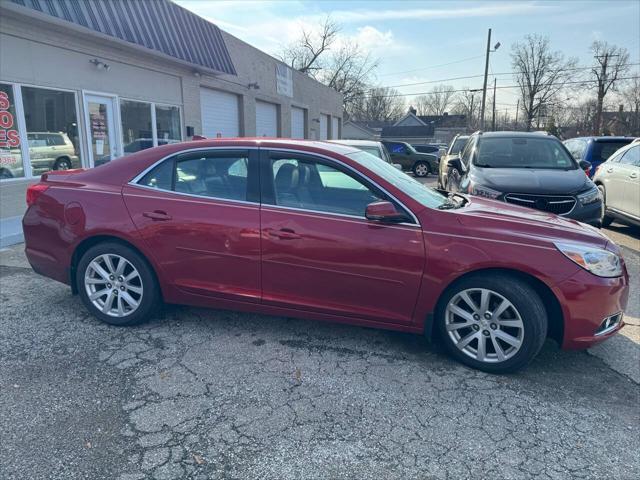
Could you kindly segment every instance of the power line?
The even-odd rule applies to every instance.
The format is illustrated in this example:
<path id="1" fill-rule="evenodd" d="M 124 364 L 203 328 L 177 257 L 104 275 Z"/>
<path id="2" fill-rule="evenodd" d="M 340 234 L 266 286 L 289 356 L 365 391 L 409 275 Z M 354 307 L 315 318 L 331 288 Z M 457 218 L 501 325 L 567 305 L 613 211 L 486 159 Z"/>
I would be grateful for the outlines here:
<path id="1" fill-rule="evenodd" d="M 477 75 L 473 75 L 440 79 L 421 82 L 410 83 L 406 84 L 392 85 L 381 87 L 384 88 L 398 88 L 403 87 L 420 85 L 427 84 L 440 83 L 448 81 L 462 80 L 465 79 L 479 78 L 484 76 L 482 73 Z M 595 67 L 592 66 L 587 67 L 580 67 L 564 69 L 560 69 L 557 71 L 563 72 L 585 70 L 589 70 Z M 497 73 L 492 73 L 492 76 L 507 75 L 516 75 L 525 73 L 527 72 L 499 72 Z M 640 65 L 640 63 L 631 63 L 622 65 L 628 67 Z M 369 89 L 374 91 L 375 89 Z"/>
<path id="2" fill-rule="evenodd" d="M 484 55 L 480 55 L 478 56 L 470 57 L 446 63 L 435 65 L 408 70 L 390 73 L 379 75 L 379 77 L 399 75 L 401 74 L 408 73 L 430 69 L 461 63 L 471 60 L 479 58 L 484 57 Z"/>
<path id="3" fill-rule="evenodd" d="M 377 95 L 373 94 L 368 96 L 379 98 L 406 97 L 413 96 L 437 94 L 442 93 L 440 92 L 427 91 L 425 92 L 408 93 L 404 94 L 400 93 L 394 94 Z M 575 84 L 586 84 L 596 82 L 598 80 L 582 80 L 578 81 L 573 81 L 554 83 L 547 84 L 546 86 L 551 86 Z M 520 88 L 520 85 L 509 85 L 505 86 L 497 86 L 496 89 L 507 89 Z M 640 76 L 634 76 L 632 77 L 622 77 L 617 79 L 618 81 L 627 80 L 640 79 Z M 467 88 L 463 89 L 456 89 L 447 91 L 451 93 L 468 92 L 470 89 Z M 368 92 L 364 92 L 366 96 Z"/>

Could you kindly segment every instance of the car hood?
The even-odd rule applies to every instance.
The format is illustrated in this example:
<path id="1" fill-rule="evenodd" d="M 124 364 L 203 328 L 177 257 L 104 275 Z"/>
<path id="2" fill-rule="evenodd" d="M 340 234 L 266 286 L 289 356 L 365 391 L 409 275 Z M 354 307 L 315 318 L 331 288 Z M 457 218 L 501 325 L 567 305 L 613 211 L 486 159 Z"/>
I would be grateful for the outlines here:
<path id="1" fill-rule="evenodd" d="M 583 243 L 601 248 L 605 248 L 609 242 L 608 238 L 597 229 L 586 224 L 562 217 L 553 214 L 474 196 L 468 196 L 469 203 L 461 208 L 447 211 L 456 213 L 460 223 L 467 229 L 469 236 L 492 238 L 497 240 L 527 244 L 535 244 L 548 246 L 558 241 Z"/>
<path id="2" fill-rule="evenodd" d="M 582 169 L 570 170 L 532 169 L 518 168 L 485 168 L 475 167 L 470 177 L 472 182 L 502 192 L 541 194 L 573 194 L 590 188 L 590 181 Z"/>

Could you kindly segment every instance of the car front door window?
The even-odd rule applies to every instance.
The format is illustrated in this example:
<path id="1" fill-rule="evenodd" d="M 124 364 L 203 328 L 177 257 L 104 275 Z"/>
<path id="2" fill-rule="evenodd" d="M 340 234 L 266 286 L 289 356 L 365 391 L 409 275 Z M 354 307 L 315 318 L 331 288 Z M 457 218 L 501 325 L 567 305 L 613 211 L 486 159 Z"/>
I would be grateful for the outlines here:
<path id="1" fill-rule="evenodd" d="M 271 159 L 271 168 L 273 179 L 274 205 L 326 213 L 364 217 L 366 206 L 370 203 L 380 200 L 382 195 L 375 193 L 367 186 L 353 176 L 332 166 L 309 159 L 287 158 L 280 158 Z"/>

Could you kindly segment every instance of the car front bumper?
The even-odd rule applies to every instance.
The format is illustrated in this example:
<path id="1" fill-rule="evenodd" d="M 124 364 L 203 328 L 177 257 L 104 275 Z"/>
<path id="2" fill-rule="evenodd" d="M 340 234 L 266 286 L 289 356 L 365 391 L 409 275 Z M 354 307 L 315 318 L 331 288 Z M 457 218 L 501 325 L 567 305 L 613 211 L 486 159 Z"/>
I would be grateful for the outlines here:
<path id="1" fill-rule="evenodd" d="M 554 291 L 560 303 L 564 318 L 564 329 L 562 343 L 562 349 L 583 349 L 588 348 L 609 338 L 622 328 L 624 324 L 621 316 L 619 322 L 606 330 L 602 334 L 602 323 L 609 317 L 625 311 L 627 305 L 629 293 L 629 279 L 625 269 L 623 276 L 612 278 L 599 277 L 581 269 L 571 277 L 555 286 Z"/>
<path id="2" fill-rule="evenodd" d="M 594 202 L 587 205 L 582 205 L 579 200 L 578 200 L 572 211 L 567 214 L 561 216 L 575 220 L 595 226 L 600 226 L 603 210 L 603 205 L 602 201 Z"/>

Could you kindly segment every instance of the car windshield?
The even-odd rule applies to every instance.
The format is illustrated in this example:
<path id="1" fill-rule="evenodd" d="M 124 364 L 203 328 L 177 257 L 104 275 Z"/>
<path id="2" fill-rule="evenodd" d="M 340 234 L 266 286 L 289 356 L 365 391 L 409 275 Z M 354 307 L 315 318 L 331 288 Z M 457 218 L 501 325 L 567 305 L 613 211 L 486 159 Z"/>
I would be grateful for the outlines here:
<path id="1" fill-rule="evenodd" d="M 592 161 L 597 162 L 603 162 L 616 152 L 617 150 L 630 143 L 632 139 L 619 139 L 615 140 L 610 140 L 600 141 L 594 142 L 593 148 Z"/>
<path id="2" fill-rule="evenodd" d="M 557 139 L 549 137 L 532 138 L 520 137 L 497 137 L 495 138 L 481 138 L 478 144 L 478 148 L 473 164 L 479 167 L 490 168 L 519 168 L 573 170 L 578 168 L 577 164 Z"/>
<path id="3" fill-rule="evenodd" d="M 451 153 L 454 154 L 461 152 L 468 139 L 468 137 L 458 137 L 454 142 L 450 150 Z"/>
<path id="4" fill-rule="evenodd" d="M 446 196 L 431 188 L 427 187 L 416 180 L 390 164 L 385 162 L 380 162 L 378 158 L 368 153 L 360 151 L 348 154 L 346 155 L 360 163 L 377 175 L 383 178 L 407 195 L 427 207 L 435 209 L 440 207 L 449 201 Z"/>

